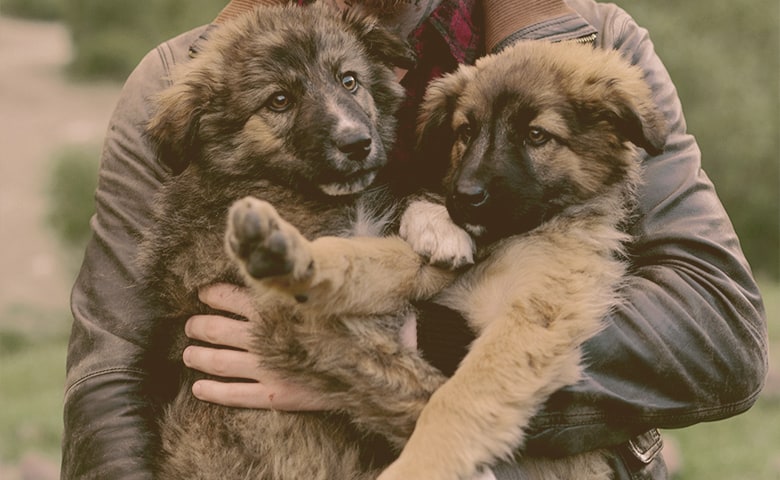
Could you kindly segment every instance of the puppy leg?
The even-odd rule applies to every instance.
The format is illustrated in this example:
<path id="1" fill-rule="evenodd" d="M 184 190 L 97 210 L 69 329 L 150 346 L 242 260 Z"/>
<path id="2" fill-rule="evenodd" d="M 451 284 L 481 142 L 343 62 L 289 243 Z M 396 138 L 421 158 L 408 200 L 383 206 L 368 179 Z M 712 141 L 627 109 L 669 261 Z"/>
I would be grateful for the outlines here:
<path id="1" fill-rule="evenodd" d="M 438 480 L 468 479 L 476 475 L 478 467 L 510 456 L 513 450 L 523 444 L 524 429 L 545 399 L 556 389 L 577 379 L 578 370 L 576 366 L 578 357 L 560 358 L 553 352 L 572 351 L 577 347 L 556 332 L 544 332 L 544 327 L 528 324 L 521 326 L 511 316 L 495 320 L 477 339 L 454 375 L 435 392 L 422 412 L 412 435 L 398 460 L 379 476 L 379 480 L 408 480 L 415 479 Z"/>
<path id="2" fill-rule="evenodd" d="M 440 372 L 421 358 L 417 351 L 404 346 L 398 340 L 398 327 L 403 318 L 393 315 L 365 317 L 342 317 L 323 320 L 323 316 L 312 312 L 298 318 L 298 322 L 261 322 L 257 324 L 255 345 L 265 367 L 286 378 L 310 388 L 335 409 L 348 414 L 352 422 L 362 430 L 380 434 L 391 442 L 400 450 L 411 434 L 417 419 L 433 391 L 446 380 Z"/>
<path id="3" fill-rule="evenodd" d="M 458 308 L 473 325 L 479 325 L 481 332 L 456 372 L 432 397 L 422 412 L 414 431 L 398 460 L 379 476 L 379 480 L 446 480 L 471 478 L 478 467 L 508 456 L 524 442 L 525 428 L 542 403 L 556 390 L 580 379 L 580 344 L 600 329 L 602 319 L 614 298 L 610 273 L 600 274 L 614 269 L 599 255 L 592 255 L 584 249 L 555 249 L 560 255 L 542 255 L 552 244 L 551 238 L 534 243 L 511 248 L 474 270 L 475 275 L 457 283 L 444 292 L 449 306 Z M 582 276 L 583 271 L 596 273 Z"/>
<path id="4" fill-rule="evenodd" d="M 228 223 L 225 238 L 227 251 L 251 278 L 259 279 L 269 277 L 286 276 L 290 283 L 305 283 L 312 275 L 312 261 L 306 240 L 297 229 L 282 219 L 270 203 L 251 197 L 246 197 L 232 205 L 228 215 Z"/>
<path id="5" fill-rule="evenodd" d="M 331 314 L 372 315 L 395 312 L 409 301 L 430 297 L 449 284 L 454 277 L 454 273 L 429 265 L 405 242 L 397 237 L 378 238 L 368 237 L 354 238 L 322 237 L 310 242 L 294 227 L 282 219 L 269 203 L 253 198 L 246 198 L 237 202 L 231 207 L 226 236 L 226 249 L 246 274 L 250 284 L 256 284 L 260 287 L 271 287 L 293 296 L 307 307 Z"/>

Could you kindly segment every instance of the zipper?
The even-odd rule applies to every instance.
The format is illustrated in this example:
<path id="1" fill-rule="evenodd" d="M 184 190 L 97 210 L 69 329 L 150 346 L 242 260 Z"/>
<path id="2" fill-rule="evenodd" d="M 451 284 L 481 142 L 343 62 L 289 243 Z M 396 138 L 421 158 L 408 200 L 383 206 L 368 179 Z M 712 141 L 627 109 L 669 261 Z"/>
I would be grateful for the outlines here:
<path id="1" fill-rule="evenodd" d="M 573 43 L 585 45 L 592 45 L 594 44 L 598 34 L 595 32 L 589 34 L 582 37 L 576 38 L 568 41 Z"/>

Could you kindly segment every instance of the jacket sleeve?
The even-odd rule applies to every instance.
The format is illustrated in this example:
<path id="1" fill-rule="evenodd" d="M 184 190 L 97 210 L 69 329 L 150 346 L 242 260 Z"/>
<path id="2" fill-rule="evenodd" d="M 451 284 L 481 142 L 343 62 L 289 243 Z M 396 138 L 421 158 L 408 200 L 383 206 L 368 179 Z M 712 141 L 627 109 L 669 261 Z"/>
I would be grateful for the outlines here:
<path id="1" fill-rule="evenodd" d="M 648 36 L 626 13 L 613 5 L 574 0 L 569 3 L 599 29 L 601 47 L 618 49 L 632 62 L 642 67 L 671 129 L 663 155 L 644 159 L 644 185 L 640 192 L 640 214 L 633 230 L 636 240 L 631 249 L 632 268 L 623 306 L 607 319 L 605 330 L 586 344 L 583 351 L 587 363 L 584 382 L 555 394 L 535 420 L 534 434 L 527 445 L 530 453 L 565 454 L 619 443 L 650 428 L 675 428 L 736 415 L 750 408 L 761 390 L 768 367 L 766 319 L 761 297 L 734 230 L 710 180 L 702 170 L 700 152 L 694 138 L 688 134 L 677 93 Z"/>
<path id="2" fill-rule="evenodd" d="M 141 362 L 145 341 L 145 331 L 154 316 L 144 298 L 137 293 L 138 273 L 134 264 L 139 237 L 150 218 L 151 200 L 165 173 L 145 139 L 143 134 L 150 111 L 149 97 L 165 86 L 170 65 L 185 58 L 189 46 L 197 36 L 197 30 L 180 36 L 149 53 L 130 76 L 124 86 L 108 128 L 101 159 L 98 186 L 95 196 L 96 212 L 91 220 L 92 236 L 86 250 L 81 269 L 72 291 L 71 306 L 74 321 L 68 350 L 66 389 L 64 401 L 64 428 L 61 475 L 63 479 L 152 479 L 150 466 L 157 446 L 153 402 L 143 394 L 141 386 L 146 374 Z"/>

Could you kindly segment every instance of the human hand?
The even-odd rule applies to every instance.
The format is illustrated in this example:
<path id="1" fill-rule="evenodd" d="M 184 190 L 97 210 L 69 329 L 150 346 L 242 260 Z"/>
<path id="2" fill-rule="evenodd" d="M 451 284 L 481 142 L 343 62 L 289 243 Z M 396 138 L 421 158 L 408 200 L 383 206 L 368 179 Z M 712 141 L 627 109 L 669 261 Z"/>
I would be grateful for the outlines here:
<path id="1" fill-rule="evenodd" d="M 261 368 L 256 355 L 249 352 L 252 341 L 251 323 L 219 315 L 197 315 L 190 318 L 185 325 L 185 334 L 190 338 L 209 343 L 214 347 L 197 346 L 193 345 L 186 348 L 183 355 L 185 366 L 219 377 L 246 379 L 246 381 L 230 382 L 208 379 L 197 380 L 193 385 L 192 394 L 200 400 L 233 407 L 303 411 L 326 410 L 330 408 L 319 395 L 303 386 L 281 378 L 269 371 Z M 216 310 L 238 315 L 253 322 L 261 321 L 253 306 L 249 292 L 243 288 L 226 284 L 216 284 L 201 289 L 198 294 L 201 301 Z"/>

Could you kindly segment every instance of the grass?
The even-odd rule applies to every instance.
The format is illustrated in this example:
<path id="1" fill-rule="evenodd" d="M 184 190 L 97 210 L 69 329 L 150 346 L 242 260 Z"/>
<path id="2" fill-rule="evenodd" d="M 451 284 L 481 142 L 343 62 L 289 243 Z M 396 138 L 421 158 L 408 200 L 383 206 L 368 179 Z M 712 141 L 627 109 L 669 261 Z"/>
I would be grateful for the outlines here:
<path id="1" fill-rule="evenodd" d="M 70 324 L 67 312 L 47 312 L 16 304 L 0 312 L 0 463 L 11 463 L 19 460 L 24 453 L 32 451 L 43 454 L 55 461 L 59 458 L 60 442 L 62 427 L 62 406 L 67 338 L 67 329 Z"/>
<path id="2" fill-rule="evenodd" d="M 60 19 L 64 13 L 65 5 L 64 0 L 2 0 L 0 3 L 0 14 L 25 18 L 41 20 L 53 20 Z"/>
<path id="3" fill-rule="evenodd" d="M 100 158 L 100 147 L 93 145 L 68 145 L 60 149 L 54 157 L 47 191 L 49 196 L 48 201 L 49 208 L 47 219 L 57 237 L 69 251 L 82 250 L 90 234 L 88 223 L 94 209 L 94 194 L 97 184 L 98 159 Z"/>
<path id="4" fill-rule="evenodd" d="M 664 432 L 665 438 L 675 440 L 681 453 L 681 469 L 674 480 L 777 480 L 780 476 L 780 440 L 777 435 L 780 430 L 780 397 L 776 395 L 761 397 L 753 408 L 745 414 L 718 422 L 702 424 L 678 431 Z"/>

